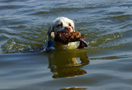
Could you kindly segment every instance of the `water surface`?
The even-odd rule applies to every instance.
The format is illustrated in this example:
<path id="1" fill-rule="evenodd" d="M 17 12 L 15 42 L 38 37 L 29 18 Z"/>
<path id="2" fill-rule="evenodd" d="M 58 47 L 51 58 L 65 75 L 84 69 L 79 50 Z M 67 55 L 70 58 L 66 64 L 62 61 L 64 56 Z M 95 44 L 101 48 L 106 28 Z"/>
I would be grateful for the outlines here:
<path id="1" fill-rule="evenodd" d="M 0 3 L 0 90 L 6 89 L 27 90 L 90 90 L 132 90 L 132 68 L 132 27 L 132 0 L 96 0 L 43 0 L 21 0 L 1 0 Z M 41 51 L 44 47 L 47 36 L 46 33 L 48 29 L 49 25 L 55 18 L 60 16 L 64 16 L 74 20 L 75 24 L 75 30 L 81 32 L 85 36 L 89 46 L 88 48 L 78 50 L 70 51 L 56 51 L 48 53 L 41 53 Z"/>

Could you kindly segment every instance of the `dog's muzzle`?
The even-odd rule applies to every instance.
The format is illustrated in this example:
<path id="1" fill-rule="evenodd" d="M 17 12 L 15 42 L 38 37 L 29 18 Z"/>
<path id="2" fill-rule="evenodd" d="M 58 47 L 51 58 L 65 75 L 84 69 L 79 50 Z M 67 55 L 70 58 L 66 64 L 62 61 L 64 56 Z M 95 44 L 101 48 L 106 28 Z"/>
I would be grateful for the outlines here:
<path id="1" fill-rule="evenodd" d="M 58 31 L 57 33 L 62 32 L 60 33 L 64 33 L 73 32 L 72 28 L 68 26 L 66 27 L 64 27 L 64 29 Z"/>

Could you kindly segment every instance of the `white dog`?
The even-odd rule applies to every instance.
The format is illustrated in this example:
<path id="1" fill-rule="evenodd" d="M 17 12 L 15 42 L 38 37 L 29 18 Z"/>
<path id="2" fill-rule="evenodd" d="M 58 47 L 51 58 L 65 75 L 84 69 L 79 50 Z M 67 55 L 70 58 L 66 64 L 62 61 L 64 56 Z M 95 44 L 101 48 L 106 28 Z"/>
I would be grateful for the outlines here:
<path id="1" fill-rule="evenodd" d="M 47 42 L 46 51 L 49 51 L 54 49 L 58 50 L 63 49 L 77 49 L 79 47 L 80 43 L 80 41 L 72 42 L 70 42 L 66 45 L 59 42 L 54 41 L 54 34 L 53 36 L 52 32 L 75 32 L 75 30 L 74 21 L 69 19 L 65 17 L 59 17 L 55 19 L 51 24 L 47 33 L 48 35 Z"/>

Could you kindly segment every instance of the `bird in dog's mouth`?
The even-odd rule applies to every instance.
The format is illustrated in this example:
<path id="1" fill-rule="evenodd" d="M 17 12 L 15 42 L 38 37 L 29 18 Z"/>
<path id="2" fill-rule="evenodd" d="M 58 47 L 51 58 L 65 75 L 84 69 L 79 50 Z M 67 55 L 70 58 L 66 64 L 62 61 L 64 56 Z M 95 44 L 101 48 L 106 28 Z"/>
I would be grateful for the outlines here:
<path id="1" fill-rule="evenodd" d="M 75 28 L 73 20 L 71 20 L 65 17 L 58 17 L 58 18 L 54 20 L 51 24 L 47 33 L 48 35 L 47 42 L 46 51 L 52 51 L 56 49 L 74 49 L 88 47 L 88 45 L 86 41 L 85 42 L 85 37 L 79 32 L 75 32 Z"/>

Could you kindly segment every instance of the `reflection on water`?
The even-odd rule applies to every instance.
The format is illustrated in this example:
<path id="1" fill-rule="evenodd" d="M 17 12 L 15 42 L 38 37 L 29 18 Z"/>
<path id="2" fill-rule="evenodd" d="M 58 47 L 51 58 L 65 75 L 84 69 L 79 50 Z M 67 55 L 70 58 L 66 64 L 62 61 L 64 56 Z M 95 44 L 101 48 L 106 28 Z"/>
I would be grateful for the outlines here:
<path id="1" fill-rule="evenodd" d="M 87 52 L 86 50 L 78 51 L 80 50 L 77 50 L 73 51 L 67 51 L 63 52 L 65 51 L 51 52 L 49 55 L 48 53 L 49 67 L 51 70 L 51 71 L 54 75 L 51 77 L 56 78 L 61 78 L 70 77 L 74 77 L 80 75 L 86 74 L 87 72 L 83 69 L 82 69 L 85 65 L 89 64 L 88 55 L 87 57 Z"/>

